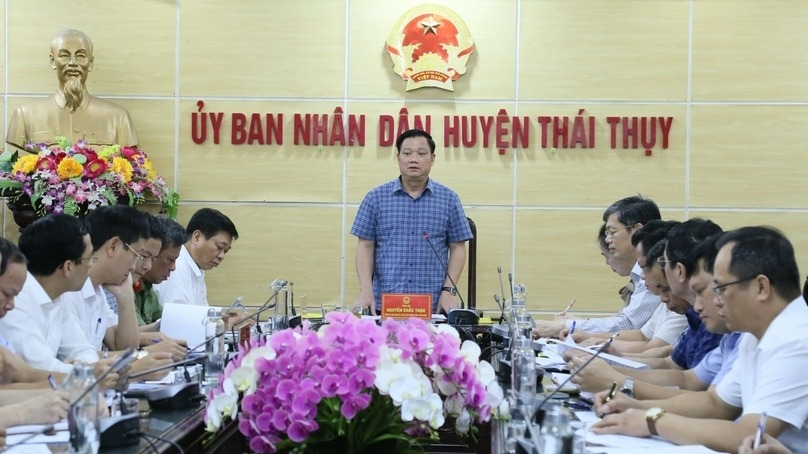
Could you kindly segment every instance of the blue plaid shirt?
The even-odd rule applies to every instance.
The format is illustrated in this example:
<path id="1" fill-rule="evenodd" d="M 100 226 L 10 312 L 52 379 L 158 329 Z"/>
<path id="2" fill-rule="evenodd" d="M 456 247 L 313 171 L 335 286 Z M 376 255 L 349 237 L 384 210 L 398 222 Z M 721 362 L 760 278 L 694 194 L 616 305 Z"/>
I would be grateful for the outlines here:
<path id="1" fill-rule="evenodd" d="M 704 356 L 719 345 L 723 335 L 709 332 L 703 324 L 697 312 L 691 306 L 685 314 L 689 325 L 680 337 L 678 342 L 670 358 L 682 369 L 691 369 L 697 366 Z"/>
<path id="2" fill-rule="evenodd" d="M 370 191 L 361 204 L 351 230 L 352 234 L 362 239 L 375 241 L 373 288 L 377 309 L 381 309 L 381 293 L 413 293 L 432 294 L 435 309 L 445 280 L 449 243 L 468 241 L 473 237 L 460 200 L 456 193 L 432 179 L 428 180 L 426 187 L 419 197 L 413 198 L 403 190 L 399 177 Z M 437 251 L 438 258 L 429 243 L 424 237 L 424 231 L 429 235 L 429 239 Z"/>

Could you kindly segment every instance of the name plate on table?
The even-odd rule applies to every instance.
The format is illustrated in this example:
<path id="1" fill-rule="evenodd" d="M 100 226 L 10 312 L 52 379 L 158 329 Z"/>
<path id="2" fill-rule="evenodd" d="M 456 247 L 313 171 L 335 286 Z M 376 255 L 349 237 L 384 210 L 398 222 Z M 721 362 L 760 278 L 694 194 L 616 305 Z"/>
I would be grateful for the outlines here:
<path id="1" fill-rule="evenodd" d="M 432 316 L 432 294 L 381 294 L 381 318 L 406 319 L 413 317 L 427 320 L 431 320 Z"/>

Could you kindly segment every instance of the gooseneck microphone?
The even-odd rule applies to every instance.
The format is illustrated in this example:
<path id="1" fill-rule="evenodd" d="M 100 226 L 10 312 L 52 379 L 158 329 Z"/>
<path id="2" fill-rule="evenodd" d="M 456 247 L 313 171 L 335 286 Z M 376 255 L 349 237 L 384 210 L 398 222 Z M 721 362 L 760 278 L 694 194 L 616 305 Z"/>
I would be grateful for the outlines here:
<path id="1" fill-rule="evenodd" d="M 559 385 L 549 394 L 542 400 L 534 413 L 534 418 L 547 402 L 555 395 L 574 377 L 597 357 L 608 349 L 614 340 L 619 336 L 619 332 L 613 335 L 582 365 L 571 373 L 568 378 Z"/>
<path id="2" fill-rule="evenodd" d="M 438 252 L 434 244 L 431 240 L 430 235 L 425 231 L 423 231 L 423 236 L 430 246 L 434 254 L 443 268 L 444 270 L 444 276 L 448 277 L 453 287 L 453 290 L 460 300 L 461 304 L 461 309 L 465 309 L 465 303 L 462 297 L 456 284 L 451 276 L 448 271 L 448 263 L 444 261 Z"/>
<path id="3" fill-rule="evenodd" d="M 429 244 L 435 256 L 444 270 L 444 276 L 449 278 L 454 292 L 460 300 L 461 305 L 459 309 L 454 309 L 447 312 L 447 323 L 454 325 L 474 325 L 479 323 L 479 313 L 474 310 L 465 309 L 465 303 L 455 282 L 448 271 L 448 263 L 441 257 L 427 232 L 423 231 L 423 237 Z"/>
<path id="4" fill-rule="evenodd" d="M 144 376 L 149 375 L 156 372 L 173 368 L 179 366 L 195 363 L 199 362 L 199 358 L 193 358 L 180 361 L 174 362 L 161 366 L 129 375 L 127 378 L 127 381 Z"/>
<path id="5" fill-rule="evenodd" d="M 277 304 L 267 304 L 278 294 L 280 290 L 277 290 L 274 294 L 260 309 L 242 320 L 242 322 L 256 318 L 256 317 L 267 310 L 274 308 Z M 207 338 L 201 343 L 194 347 L 188 349 L 189 352 L 193 352 L 200 348 L 204 346 L 208 343 L 224 335 L 226 331 L 220 333 Z"/>

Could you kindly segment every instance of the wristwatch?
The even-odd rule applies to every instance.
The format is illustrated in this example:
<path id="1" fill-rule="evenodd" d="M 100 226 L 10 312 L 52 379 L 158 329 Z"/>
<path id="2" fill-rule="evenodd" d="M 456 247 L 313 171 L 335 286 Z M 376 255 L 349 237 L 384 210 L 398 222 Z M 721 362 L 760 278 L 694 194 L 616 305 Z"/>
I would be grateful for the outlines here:
<path id="1" fill-rule="evenodd" d="M 652 435 L 657 436 L 659 435 L 656 429 L 656 422 L 665 414 L 665 410 L 659 407 L 654 407 L 647 410 L 646 415 L 646 419 L 649 431 Z"/>
<path id="2" fill-rule="evenodd" d="M 628 396 L 633 398 L 634 396 L 634 381 L 633 377 L 629 376 L 627 376 L 620 391 L 622 393 Z"/>
<path id="3" fill-rule="evenodd" d="M 442 287 L 441 291 L 444 292 L 448 292 L 452 295 L 455 296 L 457 293 L 456 289 L 454 287 L 444 286 L 446 287 Z"/>
<path id="4" fill-rule="evenodd" d="M 146 350 L 142 348 L 139 348 L 135 354 L 135 358 L 139 360 L 144 358 L 149 355 L 149 352 Z"/>

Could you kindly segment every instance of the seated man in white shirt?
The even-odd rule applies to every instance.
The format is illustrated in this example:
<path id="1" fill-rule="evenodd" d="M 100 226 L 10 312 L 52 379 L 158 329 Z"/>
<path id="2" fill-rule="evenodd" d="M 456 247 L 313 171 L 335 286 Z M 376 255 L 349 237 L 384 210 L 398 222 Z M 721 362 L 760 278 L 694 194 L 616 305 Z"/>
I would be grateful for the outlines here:
<path id="1" fill-rule="evenodd" d="M 41 389 L 26 391 L 11 389 L 5 384 L 0 391 L 0 428 L 24 424 L 45 424 L 57 422 L 66 416 L 69 402 L 67 393 L 63 391 L 45 391 Z M 17 246 L 4 238 L 0 238 L 0 319 L 14 308 L 14 299 L 21 290 L 27 277 L 26 259 Z M 31 368 L 13 353 L 13 347 L 0 335 L 0 375 L 3 383 L 25 382 L 30 383 L 39 382 L 40 387 L 48 387 L 49 371 Z"/>
<path id="2" fill-rule="evenodd" d="M 86 219 L 96 263 L 91 269 L 80 291 L 66 292 L 59 299 L 74 315 L 91 345 L 99 351 L 105 348 L 114 351 L 139 347 L 139 334 L 135 312 L 131 273 L 139 261 L 145 267 L 150 268 L 152 258 L 159 252 L 159 247 L 147 242 L 149 227 L 147 214 L 128 205 L 101 206 L 91 212 Z M 102 286 L 110 291 L 117 299 L 118 315 L 113 312 L 107 303 Z"/>
<path id="3" fill-rule="evenodd" d="M 588 332 L 614 332 L 641 328 L 651 317 L 659 304 L 659 298 L 648 290 L 641 276 L 641 268 L 637 261 L 634 247 L 631 243 L 631 235 L 651 220 L 661 219 L 659 208 L 652 200 L 637 195 L 618 200 L 607 208 L 603 214 L 603 219 L 606 223 L 606 241 L 613 256 L 613 269 L 622 276 L 630 276 L 635 289 L 629 303 L 617 314 L 610 317 L 575 320 L 577 330 Z M 562 331 L 571 327 L 573 320 L 564 319 L 552 321 L 537 320 L 533 335 L 537 337 L 558 337 Z"/>
<path id="4" fill-rule="evenodd" d="M 19 240 L 19 247 L 28 259 L 28 271 L 24 286 L 16 299 L 16 308 L 0 320 L 0 333 L 11 343 L 15 350 L 31 367 L 68 374 L 74 367 L 66 361 L 80 361 L 93 364 L 98 361 L 97 349 L 88 342 L 76 318 L 70 310 L 56 301 L 63 293 L 81 289 L 95 260 L 87 231 L 82 221 L 67 215 L 50 215 L 34 222 L 23 231 Z"/>
<path id="5" fill-rule="evenodd" d="M 26 278 L 21 290 L 15 299 L 14 310 L 9 310 L 0 320 L 0 334 L 8 340 L 14 351 L 32 368 L 48 371 L 58 379 L 72 371 L 74 362 L 97 364 L 95 368 L 96 377 L 101 375 L 115 359 L 110 359 L 100 362 L 97 348 L 90 344 L 73 312 L 57 300 L 66 292 L 74 292 L 81 289 L 88 277 L 89 271 L 96 258 L 93 254 L 89 235 L 83 221 L 68 215 L 50 215 L 34 222 L 23 231 L 19 241 L 20 249 L 28 260 Z M 42 373 L 27 370 L 4 351 L 1 374 L 6 381 L 19 382 L 34 378 L 41 379 Z M 146 361 L 135 361 L 131 371 L 145 371 L 171 362 L 171 355 L 167 353 L 152 354 Z M 117 374 L 112 373 L 107 377 L 117 379 Z M 14 376 L 6 375 L 13 372 Z"/>
<path id="6" fill-rule="evenodd" d="M 730 333 L 723 318 L 719 316 L 712 288 L 714 262 L 716 253 L 715 247 L 717 235 L 702 241 L 692 252 L 692 257 L 695 267 L 689 283 L 696 296 L 694 308 L 709 331 L 713 333 L 729 334 L 723 337 L 719 346 L 705 356 L 695 368 L 686 370 L 663 369 L 657 370 L 641 370 L 613 367 L 600 359 L 596 359 L 583 369 L 572 379 L 583 391 L 599 391 L 609 388 L 614 382 L 625 389 L 624 393 L 638 400 L 665 399 L 681 394 L 706 390 L 717 385 L 730 370 L 737 356 L 737 343 L 742 333 Z M 571 369 L 581 366 L 587 358 L 574 358 L 571 363 Z M 634 408 L 652 408 L 650 404 L 634 403 Z M 623 399 L 622 394 L 616 398 Z"/>
<path id="7" fill-rule="evenodd" d="M 808 308 L 800 290 L 801 281 L 793 247 L 781 232 L 766 227 L 747 227 L 725 233 L 718 241 L 713 280 L 717 306 L 729 329 L 745 333 L 738 343 L 738 356 L 731 370 L 717 386 L 706 391 L 680 395 L 663 401 L 653 401 L 654 407 L 646 411 L 630 408 L 630 399 L 616 399 L 604 404 L 605 392 L 596 397 L 597 410 L 608 414 L 591 429 L 597 433 L 618 433 L 636 436 L 656 435 L 680 445 L 703 445 L 716 451 L 735 452 L 747 436 L 755 433 L 762 413 L 766 412 L 765 433 L 777 438 L 787 447 L 796 452 L 808 452 L 808 376 L 804 372 L 808 359 Z"/>
<path id="8" fill-rule="evenodd" d="M 642 276 L 650 292 L 658 296 L 661 302 L 650 319 L 639 329 L 621 331 L 619 338 L 613 341 L 608 352 L 612 354 L 638 356 L 651 349 L 664 352 L 667 347 L 667 355 L 688 323 L 682 314 L 690 306 L 685 302 L 671 297 L 670 290 L 663 272 L 656 262 L 664 250 L 667 232 L 677 222 L 671 221 L 651 220 L 633 235 L 631 241 L 635 248 L 637 262 L 642 268 Z M 572 337 L 583 346 L 592 346 L 602 343 L 612 335 L 608 333 L 589 333 L 576 331 Z"/>
<path id="9" fill-rule="evenodd" d="M 168 303 L 177 303 L 208 306 L 208 302 L 205 281 L 205 272 L 219 266 L 231 248 L 233 243 L 238 237 L 238 233 L 232 221 L 220 211 L 208 208 L 202 208 L 193 215 L 187 226 L 186 230 L 189 236 L 188 240 L 182 248 L 176 262 L 176 268 L 164 282 L 154 285 L 155 290 L 163 306 Z"/>

